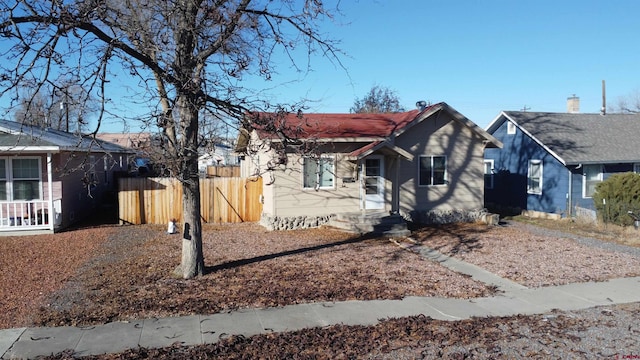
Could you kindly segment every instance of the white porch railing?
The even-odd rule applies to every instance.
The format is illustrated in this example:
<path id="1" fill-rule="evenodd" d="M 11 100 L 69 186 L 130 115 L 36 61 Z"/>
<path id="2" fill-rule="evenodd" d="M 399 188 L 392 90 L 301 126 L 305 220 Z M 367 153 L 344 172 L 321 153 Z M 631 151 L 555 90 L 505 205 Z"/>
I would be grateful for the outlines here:
<path id="1" fill-rule="evenodd" d="M 52 222 L 55 218 L 54 214 L 55 210 L 49 208 L 49 200 L 34 200 L 32 201 L 12 201 L 0 202 L 0 231 L 17 231 L 22 230 L 53 229 Z"/>

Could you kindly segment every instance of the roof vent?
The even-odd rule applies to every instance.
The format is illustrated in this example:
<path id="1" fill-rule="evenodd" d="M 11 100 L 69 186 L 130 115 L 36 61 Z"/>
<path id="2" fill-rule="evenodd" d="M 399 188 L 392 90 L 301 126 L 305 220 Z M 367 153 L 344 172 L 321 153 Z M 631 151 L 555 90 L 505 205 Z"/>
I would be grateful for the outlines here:
<path id="1" fill-rule="evenodd" d="M 417 110 L 418 108 L 421 111 L 425 109 L 428 105 L 428 103 L 426 101 L 422 100 L 418 101 L 416 103 Z"/>
<path id="2" fill-rule="evenodd" d="M 574 93 L 573 96 L 567 98 L 567 112 L 572 114 L 579 113 L 580 99 Z"/>

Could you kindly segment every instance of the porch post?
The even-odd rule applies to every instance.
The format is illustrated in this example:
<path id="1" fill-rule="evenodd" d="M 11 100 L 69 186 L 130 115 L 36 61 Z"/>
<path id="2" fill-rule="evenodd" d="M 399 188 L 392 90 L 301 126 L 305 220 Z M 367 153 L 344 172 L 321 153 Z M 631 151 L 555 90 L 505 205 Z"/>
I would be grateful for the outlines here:
<path id="1" fill-rule="evenodd" d="M 393 197 L 394 195 L 395 199 L 393 202 L 392 212 L 396 214 L 399 214 L 400 201 L 399 180 L 400 163 L 401 159 L 400 155 L 396 155 L 395 164 L 395 177 L 394 182 L 392 187 L 393 191 Z"/>
<path id="2" fill-rule="evenodd" d="M 362 159 L 358 159 L 357 162 L 359 185 L 360 210 L 363 214 L 366 212 L 365 205 L 366 204 L 365 199 L 365 190 L 364 168 L 364 163 Z"/>
<path id="3" fill-rule="evenodd" d="M 48 222 L 49 230 L 54 231 L 54 221 L 55 217 L 53 205 L 53 197 L 52 174 L 52 153 L 48 151 L 47 156 L 47 172 L 48 194 Z"/>

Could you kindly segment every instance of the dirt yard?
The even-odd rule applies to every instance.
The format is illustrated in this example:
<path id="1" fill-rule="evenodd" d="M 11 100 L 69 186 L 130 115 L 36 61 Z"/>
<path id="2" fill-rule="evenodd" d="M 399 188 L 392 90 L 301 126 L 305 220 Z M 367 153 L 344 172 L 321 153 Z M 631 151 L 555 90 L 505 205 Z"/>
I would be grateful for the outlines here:
<path id="1" fill-rule="evenodd" d="M 147 317 L 211 313 L 249 307 L 279 306 L 304 302 L 382 299 L 396 299 L 411 295 L 468 298 L 491 295 L 495 290 L 401 248 L 385 238 L 363 238 L 328 229 L 281 232 L 268 232 L 255 224 L 205 225 L 204 246 L 207 275 L 188 281 L 171 276 L 172 270 L 179 264 L 181 240 L 179 235 L 168 235 L 162 226 L 107 226 L 76 230 L 52 235 L 1 238 L 0 327 L 82 325 Z M 480 266 L 499 275 L 531 287 L 640 275 L 640 257 L 585 245 L 555 232 L 531 232 L 523 224 L 491 227 L 479 224 L 419 228 L 411 237 L 414 241 Z M 399 319 L 382 323 L 377 327 L 336 327 L 285 334 L 272 334 L 250 340 L 238 339 L 218 344 L 225 350 L 201 350 L 208 354 L 212 351 L 234 358 L 232 349 L 241 346 L 251 350 L 257 341 L 277 342 L 292 341 L 291 337 L 324 337 L 319 343 L 348 332 L 354 343 L 339 345 L 337 352 L 326 351 L 326 358 L 348 358 L 353 346 L 372 358 L 414 358 L 426 349 L 417 346 L 428 338 L 449 335 L 453 325 L 461 336 L 471 336 L 475 332 L 504 340 L 526 330 L 549 324 L 574 331 L 589 325 L 565 314 L 552 317 L 514 317 L 501 319 L 489 326 L 487 321 L 477 319 L 457 324 L 443 323 L 423 318 Z M 387 339 L 387 346 L 366 352 L 362 346 L 373 330 L 374 335 L 384 338 L 387 331 L 407 332 L 407 338 L 401 341 Z M 612 313 L 637 319 L 640 307 L 631 305 L 606 310 Z M 175 357 L 158 352 L 150 357 L 191 358 L 198 349 L 173 349 L 170 354 L 184 354 Z M 443 355 L 464 354 L 449 346 Z M 146 358 L 142 349 L 126 358 Z M 250 353 L 243 352 L 238 358 L 251 358 Z M 284 353 L 270 353 L 262 347 L 268 353 L 280 359 Z M 600 321 L 591 314 L 588 321 Z M 502 331 L 506 338 L 496 335 Z"/>

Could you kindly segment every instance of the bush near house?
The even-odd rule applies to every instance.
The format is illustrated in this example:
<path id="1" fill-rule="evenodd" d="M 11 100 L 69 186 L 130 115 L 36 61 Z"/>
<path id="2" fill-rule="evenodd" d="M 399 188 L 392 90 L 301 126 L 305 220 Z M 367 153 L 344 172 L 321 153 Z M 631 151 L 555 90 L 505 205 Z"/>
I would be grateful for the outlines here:
<path id="1" fill-rule="evenodd" d="M 626 173 L 614 174 L 596 186 L 596 191 L 593 198 L 599 219 L 606 223 L 612 223 L 624 226 L 633 225 L 635 220 L 633 215 L 640 215 L 640 174 L 628 172 Z"/>

